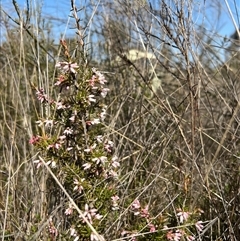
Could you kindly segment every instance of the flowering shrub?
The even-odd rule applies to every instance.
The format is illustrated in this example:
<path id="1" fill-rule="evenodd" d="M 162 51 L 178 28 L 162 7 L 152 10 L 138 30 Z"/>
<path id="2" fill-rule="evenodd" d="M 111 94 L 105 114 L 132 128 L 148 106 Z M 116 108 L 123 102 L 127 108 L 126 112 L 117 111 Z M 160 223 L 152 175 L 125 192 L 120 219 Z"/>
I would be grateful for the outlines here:
<path id="1" fill-rule="evenodd" d="M 110 90 L 105 86 L 107 82 L 103 74 L 95 68 L 89 68 L 84 62 L 84 57 L 81 64 L 77 64 L 75 60 L 70 57 L 69 50 L 66 42 L 61 40 L 61 44 L 64 60 L 57 63 L 58 75 L 54 84 L 55 88 L 58 88 L 59 93 L 57 98 L 50 98 L 43 88 L 36 88 L 36 92 L 37 98 L 46 110 L 50 110 L 47 115 L 37 121 L 38 129 L 38 134 L 32 137 L 29 142 L 38 149 L 39 157 L 34 162 L 39 169 L 44 163 L 52 169 L 61 182 L 66 191 L 72 196 L 75 203 L 80 209 L 83 215 L 81 217 L 71 202 L 64 202 L 65 209 L 64 216 L 65 223 L 68 228 L 64 235 L 70 237 L 70 240 L 75 240 L 87 238 L 91 240 L 101 240 L 102 236 L 92 232 L 88 225 L 91 224 L 100 234 L 104 229 L 106 217 L 110 212 L 118 209 L 118 198 L 114 185 L 115 181 L 118 177 L 117 170 L 119 166 L 118 158 L 114 154 L 114 144 L 105 134 L 102 129 L 107 107 L 102 101 Z M 56 227 L 53 223 L 54 218 L 53 216 L 49 222 L 49 236 L 51 240 L 60 235 Z"/>

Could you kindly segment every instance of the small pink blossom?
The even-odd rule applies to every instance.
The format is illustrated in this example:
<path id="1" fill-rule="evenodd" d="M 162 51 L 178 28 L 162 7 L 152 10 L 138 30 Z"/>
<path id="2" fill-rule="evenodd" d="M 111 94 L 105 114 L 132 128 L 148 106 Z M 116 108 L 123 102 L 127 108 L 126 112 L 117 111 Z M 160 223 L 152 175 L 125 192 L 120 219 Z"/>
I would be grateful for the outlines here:
<path id="1" fill-rule="evenodd" d="M 92 224 L 92 218 L 99 219 L 103 218 L 102 217 L 102 215 L 98 214 L 97 213 L 97 209 L 93 208 L 90 209 L 89 205 L 87 204 L 85 204 L 85 212 L 83 214 L 88 221 Z M 84 223 L 84 220 L 83 221 Z"/>
<path id="2" fill-rule="evenodd" d="M 168 240 L 179 241 L 181 239 L 182 235 L 182 233 L 178 230 L 177 230 L 174 232 L 171 230 L 167 232 L 167 236 L 166 234 Z"/>
<path id="3" fill-rule="evenodd" d="M 117 156 L 113 156 L 112 161 L 112 165 L 115 169 L 116 168 L 120 166 L 120 163 L 116 160 L 118 160 L 118 157 Z"/>
<path id="4" fill-rule="evenodd" d="M 82 183 L 86 180 L 83 178 L 79 181 L 76 179 L 74 179 L 74 183 L 75 185 L 73 189 L 75 191 L 77 191 L 81 194 L 84 189 L 82 185 Z"/>
<path id="5" fill-rule="evenodd" d="M 34 145 L 38 143 L 40 139 L 40 137 L 38 136 L 32 136 L 30 140 L 29 141 L 30 144 Z"/>
<path id="6" fill-rule="evenodd" d="M 47 150 L 52 149 L 58 149 L 56 150 L 60 149 L 61 145 L 60 143 L 53 143 L 55 144 L 50 144 L 47 146 Z"/>
<path id="7" fill-rule="evenodd" d="M 150 223 L 149 222 L 148 226 L 150 230 L 148 231 L 153 232 L 157 231 L 156 230 L 156 229 L 155 225 L 154 225 Z"/>
<path id="8" fill-rule="evenodd" d="M 73 207 L 70 203 L 69 206 L 65 211 L 65 215 L 69 216 L 70 215 L 73 213 Z"/>
<path id="9" fill-rule="evenodd" d="M 36 93 L 38 101 L 39 99 L 41 103 L 42 103 L 46 101 L 47 102 L 48 101 L 47 96 L 45 93 L 43 88 L 39 88 L 41 89 L 38 89 Z"/>
<path id="10" fill-rule="evenodd" d="M 191 236 L 186 236 L 187 241 L 194 241 L 195 239 L 195 237 L 190 235 Z"/>
<path id="11" fill-rule="evenodd" d="M 135 199 L 131 206 L 134 212 L 134 216 L 135 214 L 136 216 L 140 214 L 140 210 L 141 206 L 139 200 L 137 199 Z"/>
<path id="12" fill-rule="evenodd" d="M 40 168 L 41 164 L 42 165 L 44 164 L 39 160 L 34 160 L 33 163 L 34 163 L 38 166 L 36 167 L 37 169 Z"/>
<path id="13" fill-rule="evenodd" d="M 59 62 L 54 66 L 60 69 L 65 73 L 70 72 L 70 73 L 74 73 L 75 75 L 76 71 L 75 69 L 77 69 L 80 67 L 76 64 L 78 63 L 64 62 Z"/>
<path id="14" fill-rule="evenodd" d="M 55 102 L 57 109 L 57 110 L 66 109 L 66 107 L 61 101 L 59 102 Z"/>
<path id="15" fill-rule="evenodd" d="M 75 121 L 76 117 L 75 115 L 72 116 L 68 119 L 73 122 Z"/>
<path id="16" fill-rule="evenodd" d="M 105 156 L 101 156 L 97 158 L 93 158 L 92 161 L 96 162 L 96 164 L 100 164 L 100 162 L 103 166 L 106 162 L 107 161 L 107 157 Z"/>
<path id="17" fill-rule="evenodd" d="M 112 201 L 112 210 L 118 210 L 119 209 L 118 204 L 118 200 L 120 199 L 119 196 L 116 195 L 111 197 Z"/>
<path id="18" fill-rule="evenodd" d="M 66 139 L 66 135 L 62 135 L 57 138 L 62 142 Z"/>
<path id="19" fill-rule="evenodd" d="M 107 82 L 103 74 L 99 71 L 98 71 L 94 68 L 92 68 L 93 73 L 94 73 L 97 78 L 99 83 L 102 85 L 103 85 Z"/>
<path id="20" fill-rule="evenodd" d="M 57 82 L 53 85 L 56 85 L 57 86 L 62 84 L 66 79 L 64 75 L 60 75 L 57 79 Z"/>
<path id="21" fill-rule="evenodd" d="M 84 149 L 84 152 L 89 153 L 93 151 L 91 150 L 94 150 L 97 146 L 97 145 L 95 142 L 93 145 L 88 148 Z"/>
<path id="22" fill-rule="evenodd" d="M 145 208 L 141 209 L 141 213 L 140 211 L 141 215 L 141 217 L 148 218 L 150 214 L 149 215 L 148 209 L 148 205 L 146 205 Z"/>
<path id="23" fill-rule="evenodd" d="M 189 216 L 189 212 L 181 211 L 177 213 L 177 215 L 179 218 L 179 222 L 182 223 L 187 220 Z"/>
<path id="24" fill-rule="evenodd" d="M 104 99 L 105 98 L 109 90 L 109 88 L 103 88 L 101 91 L 101 95 Z"/>
<path id="25" fill-rule="evenodd" d="M 112 170 L 110 170 L 107 176 L 108 177 L 118 178 L 118 176 L 117 172 L 116 172 Z"/>
<path id="26" fill-rule="evenodd" d="M 195 225 L 198 231 L 201 232 L 203 230 L 204 226 L 202 224 L 203 222 L 202 221 L 198 221 Z"/>
<path id="27" fill-rule="evenodd" d="M 55 228 L 54 224 L 52 220 L 52 217 L 50 217 L 48 231 L 49 229 L 49 232 L 52 238 L 56 238 L 58 235 L 58 231 L 56 227 Z"/>
<path id="28" fill-rule="evenodd" d="M 79 237 L 75 229 L 74 228 L 70 228 L 70 236 L 76 237 L 75 238 L 73 241 L 75 241 L 79 240 Z"/>
<path id="29" fill-rule="evenodd" d="M 132 208 L 135 209 L 139 209 L 141 207 L 140 203 L 141 202 L 137 199 L 136 198 L 132 204 Z"/>
<path id="30" fill-rule="evenodd" d="M 95 84 L 97 79 L 95 75 L 93 75 L 92 78 L 86 81 L 87 82 L 89 83 L 89 86 L 93 87 L 91 88 L 95 87 Z"/>
<path id="31" fill-rule="evenodd" d="M 104 143 L 104 147 L 107 152 L 111 153 L 112 151 L 112 147 L 113 149 L 114 143 L 112 141 L 108 140 Z"/>

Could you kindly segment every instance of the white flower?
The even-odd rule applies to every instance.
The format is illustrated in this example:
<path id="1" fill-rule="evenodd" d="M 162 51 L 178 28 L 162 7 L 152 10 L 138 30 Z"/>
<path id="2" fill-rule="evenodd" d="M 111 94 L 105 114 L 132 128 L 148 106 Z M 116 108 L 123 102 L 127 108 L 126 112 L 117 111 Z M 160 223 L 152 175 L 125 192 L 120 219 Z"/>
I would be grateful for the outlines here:
<path id="1" fill-rule="evenodd" d="M 99 118 L 94 118 L 91 122 L 92 125 L 101 123 Z"/>
<path id="2" fill-rule="evenodd" d="M 96 102 L 96 99 L 94 97 L 96 96 L 92 95 L 90 95 L 88 96 L 89 102 Z"/>
<path id="3" fill-rule="evenodd" d="M 82 165 L 84 168 L 84 170 L 86 170 L 90 168 L 91 166 L 91 164 L 90 163 L 86 163 Z"/>
<path id="4" fill-rule="evenodd" d="M 105 98 L 109 90 L 108 88 L 103 88 L 101 92 L 101 96 L 104 98 Z"/>
<path id="5" fill-rule="evenodd" d="M 52 161 L 51 166 L 52 168 L 56 168 L 57 165 L 55 161 Z"/>
<path id="6" fill-rule="evenodd" d="M 97 139 L 98 143 L 102 143 L 103 141 L 103 136 L 102 135 L 98 135 L 97 137 L 96 135 L 96 141 Z"/>
<path id="7" fill-rule="evenodd" d="M 91 160 L 97 163 L 96 164 L 102 163 L 104 165 L 107 160 L 107 157 L 105 156 L 100 156 L 102 157 L 94 158 Z"/>
<path id="8" fill-rule="evenodd" d="M 74 132 L 73 131 L 71 128 L 67 127 L 64 131 L 63 134 L 70 135 Z"/>

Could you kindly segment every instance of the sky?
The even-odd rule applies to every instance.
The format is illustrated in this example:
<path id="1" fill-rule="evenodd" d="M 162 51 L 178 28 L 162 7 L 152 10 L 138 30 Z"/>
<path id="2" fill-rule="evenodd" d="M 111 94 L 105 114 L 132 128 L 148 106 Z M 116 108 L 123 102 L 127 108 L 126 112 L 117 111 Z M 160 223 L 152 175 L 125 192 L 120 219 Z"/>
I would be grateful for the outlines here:
<path id="1" fill-rule="evenodd" d="M 194 0 L 195 2 L 194 6 L 196 14 L 195 14 L 194 18 L 197 25 L 201 25 L 203 21 L 207 29 L 214 29 L 220 36 L 224 37 L 228 37 L 232 35 L 235 31 L 234 25 L 227 8 L 226 3 L 227 2 L 232 12 L 237 25 L 240 26 L 240 0 Z M 61 19 L 64 21 L 60 24 L 59 21 L 54 21 L 54 29 L 56 35 L 60 35 L 64 31 L 69 14 L 70 6 L 70 0 L 29 0 L 33 3 L 33 7 L 37 6 L 42 8 L 42 11 L 46 18 L 56 19 Z M 13 11 L 12 0 L 0 0 L 0 3 L 3 7 L 3 9 L 8 9 L 7 13 Z M 26 0 L 16 0 L 21 9 L 26 8 Z M 75 0 L 76 5 L 80 4 L 83 6 L 89 2 L 89 0 Z M 150 0 L 150 1 L 154 9 L 158 4 L 159 0 Z M 220 14 L 217 10 L 220 5 L 222 10 Z M 203 18 L 201 11 L 207 13 Z M 236 14 L 236 7 L 237 8 L 239 15 Z M 105 0 L 100 0 L 103 2 Z M 215 20 L 218 18 L 218 21 Z M 131 0 L 136 1 L 138 0 Z M 97 0 L 94 1 L 97 2 Z"/>

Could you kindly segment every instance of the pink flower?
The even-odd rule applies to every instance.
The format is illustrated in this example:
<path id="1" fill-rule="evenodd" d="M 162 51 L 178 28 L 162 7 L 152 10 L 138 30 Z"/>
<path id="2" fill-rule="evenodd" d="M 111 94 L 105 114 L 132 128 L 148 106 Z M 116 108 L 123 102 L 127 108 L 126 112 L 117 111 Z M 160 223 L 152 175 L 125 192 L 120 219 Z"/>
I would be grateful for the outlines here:
<path id="1" fill-rule="evenodd" d="M 92 218 L 99 219 L 103 218 L 102 217 L 102 215 L 98 214 L 97 213 L 97 209 L 93 208 L 90 209 L 88 204 L 85 204 L 85 212 L 83 214 L 90 223 L 92 224 Z M 84 223 L 84 220 L 83 221 Z"/>
<path id="2" fill-rule="evenodd" d="M 58 231 L 56 227 L 54 225 L 51 216 L 49 222 L 49 228 L 48 226 L 49 230 L 49 234 L 50 233 L 52 238 L 55 237 L 59 236 L 58 235 Z"/>
<path id="3" fill-rule="evenodd" d="M 76 190 L 81 194 L 84 188 L 83 188 L 82 184 L 85 180 L 83 177 L 79 182 L 76 178 L 74 181 L 75 186 L 74 186 L 73 190 L 76 191 Z"/>
<path id="4" fill-rule="evenodd" d="M 188 236 L 186 237 L 187 241 L 194 241 L 195 239 L 195 237 L 194 237 L 190 235 L 191 236 Z"/>
<path id="5" fill-rule="evenodd" d="M 182 235 L 182 233 L 178 230 L 177 230 L 174 232 L 171 230 L 167 232 L 167 236 L 166 234 L 168 240 L 179 241 L 181 239 Z"/>
<path id="6" fill-rule="evenodd" d="M 111 153 L 112 151 L 112 150 L 114 143 L 112 141 L 108 140 L 104 143 L 104 147 L 107 152 Z"/>
<path id="7" fill-rule="evenodd" d="M 38 89 L 36 93 L 38 101 L 39 99 L 42 104 L 44 101 L 49 101 L 47 100 L 47 96 L 44 92 L 44 90 L 45 89 L 42 88 Z"/>
<path id="8" fill-rule="evenodd" d="M 93 75 L 91 79 L 86 81 L 86 83 L 87 81 L 92 88 L 95 86 L 96 79 L 97 79 L 95 75 Z"/>
<path id="9" fill-rule="evenodd" d="M 147 217 L 149 217 L 148 206 L 147 204 L 144 209 L 141 209 L 141 217 L 149 218 Z"/>
<path id="10" fill-rule="evenodd" d="M 70 236 L 76 237 L 75 238 L 73 241 L 75 241 L 79 240 L 79 237 L 75 229 L 74 228 L 70 228 Z"/>
<path id="11" fill-rule="evenodd" d="M 58 110 L 62 109 L 66 109 L 66 106 L 62 104 L 64 103 L 60 102 L 62 101 L 58 102 L 55 103 Z"/>
<path id="12" fill-rule="evenodd" d="M 91 160 L 94 162 L 96 162 L 96 164 L 100 164 L 100 162 L 103 166 L 106 162 L 107 161 L 107 157 L 105 156 L 100 156 L 102 157 L 94 158 Z"/>
<path id="13" fill-rule="evenodd" d="M 37 168 L 36 166 L 37 169 L 40 168 L 40 167 L 43 163 L 39 160 L 34 160 L 33 163 L 37 164 Z"/>
<path id="14" fill-rule="evenodd" d="M 30 144 L 34 145 L 38 143 L 40 139 L 40 137 L 38 136 L 32 136 L 32 137 L 29 141 Z"/>
<path id="15" fill-rule="evenodd" d="M 188 212 L 181 211 L 177 213 L 177 215 L 179 218 L 179 222 L 182 223 L 187 220 L 189 216 L 189 212 Z"/>
<path id="16" fill-rule="evenodd" d="M 50 144 L 47 146 L 47 150 L 51 149 L 55 149 L 58 150 L 61 146 L 61 144 L 59 143 L 53 143 L 55 144 Z"/>
<path id="17" fill-rule="evenodd" d="M 198 231 L 201 232 L 202 231 L 204 226 L 202 224 L 203 222 L 202 221 L 198 221 L 195 225 Z"/>
<path id="18" fill-rule="evenodd" d="M 155 232 L 156 230 L 156 229 L 155 225 L 154 225 L 150 223 L 149 222 L 148 226 L 150 230 L 150 232 Z"/>
<path id="19" fill-rule="evenodd" d="M 65 211 L 65 215 L 67 215 L 67 216 L 72 214 L 73 212 L 73 208 L 70 204 L 69 206 Z"/>
<path id="20" fill-rule="evenodd" d="M 89 153 L 97 147 L 97 145 L 95 142 L 93 145 L 88 148 L 84 149 L 85 152 Z"/>
<path id="21" fill-rule="evenodd" d="M 120 166 L 120 163 L 116 160 L 118 160 L 118 157 L 117 156 L 113 156 L 112 161 L 112 165 L 115 169 L 116 168 Z"/>
<path id="22" fill-rule="evenodd" d="M 141 205 L 140 206 L 140 201 L 137 199 L 136 198 L 132 204 L 132 208 L 135 209 L 140 209 Z"/>
<path id="23" fill-rule="evenodd" d="M 117 172 L 116 172 L 112 170 L 110 170 L 106 178 L 110 177 L 117 178 L 118 178 L 118 176 Z"/>
<path id="24" fill-rule="evenodd" d="M 55 67 L 59 68 L 60 69 L 65 73 L 70 72 L 70 73 L 74 73 L 75 75 L 76 71 L 75 69 L 79 68 L 79 67 L 76 63 L 66 62 L 58 62 Z"/>
<path id="25" fill-rule="evenodd" d="M 140 214 L 140 210 L 141 206 L 139 200 L 137 199 L 136 198 L 132 204 L 132 206 L 131 206 L 134 212 L 134 216 L 135 214 L 136 216 Z"/>
<path id="26" fill-rule="evenodd" d="M 105 98 L 109 90 L 109 88 L 103 88 L 101 92 L 101 96 L 104 98 Z"/>
<path id="27" fill-rule="evenodd" d="M 119 209 L 118 204 L 118 200 L 120 199 L 119 196 L 116 195 L 111 197 L 112 201 L 112 210 L 118 210 Z"/>
<path id="28" fill-rule="evenodd" d="M 56 85 L 57 86 L 61 84 L 66 80 L 64 75 L 60 75 L 57 79 L 58 81 L 53 85 Z"/>

